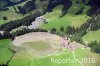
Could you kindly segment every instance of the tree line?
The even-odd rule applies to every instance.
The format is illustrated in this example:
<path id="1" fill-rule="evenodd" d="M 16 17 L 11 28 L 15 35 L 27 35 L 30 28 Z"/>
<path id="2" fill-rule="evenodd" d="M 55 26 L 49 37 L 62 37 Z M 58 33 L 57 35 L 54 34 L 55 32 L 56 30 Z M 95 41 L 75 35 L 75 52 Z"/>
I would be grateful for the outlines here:
<path id="1" fill-rule="evenodd" d="M 4 39 L 9 38 L 13 40 L 14 39 L 14 35 L 8 32 L 10 32 L 10 31 L 23 25 L 24 26 L 29 26 L 34 20 L 35 22 L 35 18 L 41 16 L 39 15 L 43 15 L 39 12 L 36 13 L 31 15 L 23 18 L 24 19 L 20 19 L 12 21 L 9 22 L 0 26 L 0 31 L 4 31 L 4 32 L 3 36 L 0 32 L 0 39 Z M 25 30 L 21 31 L 17 31 L 16 33 L 14 33 L 16 37 L 17 33 L 18 35 L 22 34 L 20 35 L 25 34 Z M 26 32 L 30 32 L 31 30 L 28 31 L 27 29 Z M 42 30 L 41 29 L 41 31 L 42 31 Z M 22 32 L 22 33 L 21 34 L 21 32 Z"/>
<path id="2" fill-rule="evenodd" d="M 15 36 L 10 33 L 6 31 L 5 30 L 3 34 L 0 33 L 0 40 L 3 39 L 9 39 L 7 38 L 14 40 Z"/>
<path id="3" fill-rule="evenodd" d="M 67 26 L 65 29 L 62 25 L 60 28 L 60 31 L 63 32 L 69 37 L 73 40 L 77 42 L 81 42 L 82 44 L 82 42 L 81 38 L 89 31 L 95 31 L 99 29 L 100 29 L 100 19 L 99 15 L 95 15 L 90 18 L 92 19 L 88 19 L 87 22 L 86 22 L 78 28 L 76 28 L 73 26 Z M 50 31 L 52 33 L 60 33 L 56 31 L 58 30 L 56 28 L 52 28 Z"/>
<path id="4" fill-rule="evenodd" d="M 25 35 L 24 34 L 32 32 L 49 32 L 47 30 L 43 29 L 21 29 L 23 30 L 19 30 L 15 32 L 13 32 L 11 33 L 15 36 Z"/>
<path id="5" fill-rule="evenodd" d="M 94 41 L 93 41 L 87 45 L 91 48 L 91 51 L 98 53 L 100 53 L 100 42 Z"/>
<path id="6" fill-rule="evenodd" d="M 29 26 L 34 20 L 35 22 L 35 18 L 41 16 L 39 15 L 43 15 L 39 12 L 36 13 L 31 15 L 23 18 L 21 19 L 16 20 L 12 21 L 9 22 L 0 26 L 0 30 L 8 31 L 8 32 L 12 30 L 13 29 L 17 28 L 23 25 L 25 26 Z"/>
<path id="7" fill-rule="evenodd" d="M 19 11 L 19 13 L 24 14 L 25 14 L 35 9 L 36 9 L 35 0 L 33 0 L 26 2 L 27 3 L 23 6 L 17 6 L 17 7 Z M 16 10 L 15 11 L 18 13 Z"/>
<path id="8" fill-rule="evenodd" d="M 0 65 L 1 66 L 7 66 L 9 65 L 3 64 Z"/>

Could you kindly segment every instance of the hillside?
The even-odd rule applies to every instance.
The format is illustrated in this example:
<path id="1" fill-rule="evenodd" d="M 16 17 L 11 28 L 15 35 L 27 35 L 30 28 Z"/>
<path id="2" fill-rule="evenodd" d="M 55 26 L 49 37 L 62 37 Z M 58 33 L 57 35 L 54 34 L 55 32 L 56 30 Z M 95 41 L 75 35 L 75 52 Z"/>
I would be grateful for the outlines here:
<path id="1" fill-rule="evenodd" d="M 100 0 L 0 0 L 0 66 L 99 66 L 100 64 L 100 17 Z"/>
<path id="2" fill-rule="evenodd" d="M 68 8 L 71 6 L 72 2 L 74 2 L 74 1 L 71 2 L 70 0 L 67 1 L 62 0 L 60 1 L 60 0 L 58 1 L 58 0 L 53 1 L 51 0 L 51 1 L 49 1 L 47 0 L 45 1 L 46 0 L 40 1 L 40 0 L 36 0 L 36 2 L 34 2 L 34 0 L 32 1 L 23 0 L 20 2 L 18 1 L 18 4 L 13 4 L 13 6 L 9 6 L 9 2 L 12 2 L 13 3 L 13 0 L 10 1 L 10 0 L 8 0 L 7 2 L 6 1 L 1 1 L 3 5 L 4 4 L 4 6 L 2 5 L 1 9 L 2 9 L 2 7 L 5 7 L 3 8 L 3 11 L 0 11 L 0 14 L 1 16 L 0 16 L 0 22 L 1 22 L 1 24 L 3 24 L 13 20 L 17 20 L 17 19 L 20 19 L 31 14 L 36 12 L 36 11 L 45 12 L 45 11 L 49 11 L 49 12 L 52 11 L 53 8 L 55 8 L 57 5 L 63 5 L 63 7 L 62 7 L 63 9 L 60 9 L 65 11 L 65 14 Z M 80 10 L 81 7 L 78 8 L 74 10 L 77 10 L 76 12 L 78 11 L 78 9 Z M 78 4 L 75 4 L 76 2 L 73 5 L 75 4 L 76 8 L 78 6 Z M 3 18 L 6 17 L 6 19 Z M 67 5 L 66 3 L 68 3 Z M 66 8 L 65 6 L 67 6 Z M 17 0 L 16 1 L 17 2 Z M 29 5 L 31 5 L 29 6 Z M 44 7 L 44 6 L 46 6 Z M 83 6 L 83 5 L 82 5 Z M 8 7 L 7 6 L 8 6 Z M 72 8 L 73 9 L 73 8 Z M 71 11 L 70 11 L 71 12 Z M 7 19 L 7 20 L 6 20 Z"/>

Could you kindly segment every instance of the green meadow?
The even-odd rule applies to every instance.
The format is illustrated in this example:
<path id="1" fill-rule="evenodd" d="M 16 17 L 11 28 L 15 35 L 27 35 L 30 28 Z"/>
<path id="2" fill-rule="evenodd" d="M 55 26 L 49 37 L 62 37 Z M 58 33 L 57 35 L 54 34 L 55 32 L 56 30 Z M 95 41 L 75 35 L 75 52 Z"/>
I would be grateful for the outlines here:
<path id="1" fill-rule="evenodd" d="M 17 6 L 23 6 L 28 1 L 22 2 L 22 3 L 13 6 L 8 7 L 8 10 L 5 11 L 0 11 L 0 26 L 2 24 L 8 23 L 9 22 L 15 20 L 21 19 L 34 13 L 37 11 L 33 10 L 31 12 L 24 15 L 19 13 L 20 14 L 16 13 L 15 9 L 18 11 L 18 9 Z M 3 20 L 3 17 L 7 17 L 7 20 Z M 16 8 L 14 9 L 14 8 Z"/>
<path id="2" fill-rule="evenodd" d="M 2 19 L 0 19 L 0 25 L 7 23 L 7 21 Z"/>
<path id="3" fill-rule="evenodd" d="M 10 66 L 14 66 L 12 65 L 17 66 L 64 66 L 68 65 L 69 66 L 74 66 L 72 65 L 76 66 L 80 66 L 79 62 L 72 62 L 74 61 L 64 62 L 65 63 L 61 62 L 63 63 L 58 62 L 60 61 L 56 62 L 51 61 L 52 58 L 57 59 L 68 59 L 75 60 L 74 57 L 71 52 L 64 52 L 60 54 L 56 55 L 52 55 L 40 57 L 34 57 L 34 53 L 33 56 L 28 53 L 26 54 L 23 50 L 23 52 L 20 53 L 20 52 L 14 56 L 10 63 Z"/>
<path id="4" fill-rule="evenodd" d="M 76 15 L 74 14 L 78 11 L 74 11 L 80 9 L 82 6 L 78 7 L 80 5 L 74 4 L 76 5 L 71 6 L 68 11 L 68 14 L 64 15 L 66 16 L 60 17 L 62 13 L 61 11 L 63 7 L 64 6 L 60 5 L 54 8 L 52 12 L 50 12 L 43 16 L 47 19 L 48 23 L 47 24 L 43 24 L 40 28 L 46 29 L 49 30 L 53 28 L 54 28 L 58 29 L 56 30 L 59 31 L 61 27 L 64 27 L 65 31 L 68 25 L 69 26 L 74 26 L 75 28 L 79 27 L 83 24 L 89 19 L 90 19 L 90 17 L 86 15 L 86 11 L 89 9 L 88 5 L 85 9 L 84 7 L 83 14 L 79 15 Z M 72 12 L 76 12 L 74 13 Z M 74 10 L 73 11 L 73 9 L 74 9 Z M 70 12 L 71 12 L 71 13 L 70 14 Z"/>
<path id="5" fill-rule="evenodd" d="M 9 49 L 10 44 L 11 40 L 9 39 L 3 39 L 5 40 L 0 40 L 0 64 L 4 64 L 2 63 L 6 64 L 7 61 L 11 59 L 10 58 L 12 55 L 12 53 Z"/>
<path id="6" fill-rule="evenodd" d="M 80 66 L 82 65 L 78 62 L 80 61 L 74 62 L 73 61 L 74 60 L 75 60 L 73 53 L 69 51 L 63 51 L 57 54 L 50 55 L 38 57 L 35 57 L 33 53 L 32 53 L 30 49 L 30 51 L 26 50 L 21 50 L 23 51 L 19 51 L 14 55 L 9 63 L 9 66 Z M 75 50 L 75 57 L 78 59 L 85 58 L 89 58 L 92 59 L 93 57 L 96 63 L 81 63 L 85 66 L 92 66 L 90 65 L 94 66 L 98 66 L 100 63 L 99 64 L 100 54 L 97 54 L 92 52 L 88 49 L 85 49 L 79 48 Z M 0 41 L 0 64 L 4 63 L 5 65 L 7 61 L 11 58 L 12 54 L 12 52 L 8 49 L 9 47 L 9 45 L 11 41 L 12 40 L 7 39 L 1 40 Z M 72 61 L 63 62 L 62 63 L 59 61 L 54 61 L 51 59 L 68 59 L 66 60 L 71 59 Z M 32 46 L 34 46 L 33 44 Z"/>
<path id="7" fill-rule="evenodd" d="M 100 58 L 100 54 L 95 53 L 91 52 L 89 48 L 88 49 L 78 48 L 77 50 L 76 48 L 75 54 L 80 61 L 82 62 L 83 66 L 99 66 L 100 62 L 99 60 Z"/>
<path id="8" fill-rule="evenodd" d="M 31 58 L 32 58 L 31 54 L 28 53 L 30 52 L 24 51 L 20 52 L 17 52 L 13 57 L 9 64 L 9 66 L 31 66 Z"/>
<path id="9" fill-rule="evenodd" d="M 79 48 L 75 50 L 75 55 L 78 60 L 79 58 L 79 61 L 75 61 L 75 59 L 72 52 L 68 51 L 62 52 L 58 54 L 44 56 L 38 57 L 34 57 L 34 53 L 33 55 L 31 54 L 29 53 L 31 52 L 25 51 L 19 52 L 15 54 L 10 63 L 10 66 L 14 66 L 12 65 L 17 66 L 81 66 L 80 62 L 83 62 L 82 65 L 87 66 L 92 66 L 90 65 L 94 66 L 98 66 L 99 63 L 100 65 L 99 61 L 100 57 L 100 54 L 93 53 L 88 49 L 83 49 Z M 88 62 L 86 62 L 80 59 L 83 59 L 81 58 L 86 59 L 86 58 L 89 59 L 90 57 L 91 60 L 87 60 L 88 61 L 90 61 Z M 95 59 L 93 60 L 97 63 L 91 63 L 93 62 L 91 61 L 92 59 L 93 58 Z M 63 60 L 65 60 L 63 59 L 67 59 L 67 61 L 60 61 Z M 70 60 L 71 61 L 68 60 L 69 58 Z M 62 59 L 60 60 L 58 59 Z M 90 62 L 91 62 L 90 64 L 89 62 Z"/>
<path id="10" fill-rule="evenodd" d="M 100 42 L 100 30 L 95 30 L 97 31 L 89 31 L 86 35 L 82 37 L 83 41 L 86 42 L 96 41 Z"/>
<path id="11" fill-rule="evenodd" d="M 0 65 L 3 64 L 5 64 L 11 59 L 10 63 L 9 61 L 9 66 L 99 66 L 100 64 L 100 54 L 95 53 L 91 51 L 89 47 L 85 48 L 77 48 L 74 53 L 70 51 L 66 50 L 65 51 L 60 49 L 59 49 L 57 53 L 53 54 L 49 54 L 48 50 L 54 49 L 55 51 L 53 51 L 54 53 L 57 49 L 52 48 L 50 44 L 46 42 L 41 41 L 31 42 L 27 42 L 22 45 L 18 47 L 14 46 L 10 46 L 11 40 L 9 39 L 2 39 L 4 40 L 0 40 Z M 87 11 L 92 7 L 83 4 L 79 4 L 75 3 L 77 1 L 75 0 L 74 0 L 72 6 L 68 9 L 68 13 L 66 14 L 62 17 L 59 17 L 62 15 L 62 11 L 63 5 L 60 5 L 54 8 L 52 12 L 48 12 L 47 14 L 43 15 L 46 19 L 47 19 L 48 23 L 42 25 L 38 28 L 46 29 L 47 30 L 51 30 L 52 28 L 56 28 L 57 32 L 60 32 L 60 28 L 63 27 L 64 27 L 64 31 L 66 31 L 66 28 L 69 26 L 74 26 L 75 28 L 79 28 L 80 26 L 86 22 L 88 22 L 86 21 L 92 17 L 90 17 L 86 15 Z M 20 19 L 33 13 L 37 11 L 35 10 L 31 11 L 31 12 L 24 15 L 20 14 L 17 14 L 14 9 L 12 5 L 11 7 L 10 5 L 9 10 L 5 11 L 0 11 L 0 25 L 3 24 L 4 24 L 10 21 Z M 85 34 L 87 35 L 81 35 L 81 32 L 77 33 L 73 39 L 82 37 L 83 42 L 87 42 L 96 41 L 100 42 L 100 30 L 95 30 L 97 31 L 90 31 Z M 75 15 L 83 6 L 84 8 L 82 14 L 76 15 Z M 14 7 L 17 9 L 17 5 L 22 6 L 26 3 L 26 1 L 20 4 L 15 5 Z M 16 52 L 12 58 L 13 53 L 8 49 L 11 48 L 12 50 L 16 50 Z M 48 54 L 46 55 L 42 55 L 42 52 L 48 52 Z M 3 20 L 3 17 L 7 16 L 8 20 Z M 71 60 L 66 62 L 64 61 L 60 62 L 61 60 L 65 60 L 63 59 L 69 60 L 67 59 Z M 37 51 L 41 52 L 39 56 L 35 56 L 39 53 Z M 73 62 L 77 59 L 79 60 L 77 62 Z M 92 64 L 92 59 L 95 62 L 93 63 Z M 52 59 L 58 59 L 54 61 Z M 41 4 L 36 4 L 39 5 Z M 40 8 L 42 7 L 37 7 Z M 79 63 L 82 62 L 84 63 Z M 60 61 L 57 61 L 58 60 Z"/>

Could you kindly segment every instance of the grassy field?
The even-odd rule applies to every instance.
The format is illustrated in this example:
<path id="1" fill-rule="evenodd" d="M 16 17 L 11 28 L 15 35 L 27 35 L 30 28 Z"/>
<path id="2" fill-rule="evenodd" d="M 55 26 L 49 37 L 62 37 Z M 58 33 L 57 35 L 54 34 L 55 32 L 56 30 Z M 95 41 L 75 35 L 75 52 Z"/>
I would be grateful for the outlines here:
<path id="1" fill-rule="evenodd" d="M 0 19 L 0 25 L 7 23 L 7 21 L 2 19 Z"/>
<path id="2" fill-rule="evenodd" d="M 90 7 L 82 4 L 83 5 L 78 4 L 74 4 L 69 8 L 68 13 L 70 15 L 65 15 L 67 16 L 60 18 L 62 19 L 58 18 L 61 16 L 62 12 L 61 11 L 63 7 L 63 5 L 60 5 L 53 9 L 53 12 L 47 13 L 48 14 L 44 15 L 45 19 L 46 17 L 47 19 L 50 23 L 54 22 L 53 23 L 55 22 L 55 24 L 59 22 L 61 22 L 65 24 L 65 26 L 67 26 L 66 23 L 69 25 L 75 26 L 76 27 L 80 27 L 80 25 L 82 25 L 85 21 L 86 23 L 86 21 L 89 17 L 85 15 L 87 11 Z M 0 11 L 0 24 L 3 24 L 13 20 L 20 19 L 26 16 L 30 15 L 30 13 L 24 15 L 20 14 L 17 14 L 14 9 L 13 6 L 9 6 L 11 7 L 7 7 L 10 9 L 6 11 Z M 74 16 L 77 11 L 81 9 L 79 8 L 81 8 L 84 7 L 83 13 L 82 14 L 78 16 Z M 18 5 L 21 6 L 22 6 L 27 2 L 24 2 L 20 4 L 15 5 L 14 8 L 15 6 L 16 10 Z M 7 20 L 3 20 L 3 16 L 4 18 L 5 16 L 9 19 Z M 52 24 L 49 24 L 47 28 L 48 30 Z M 32 13 L 37 12 L 35 11 L 37 10 L 33 10 L 33 11 L 30 12 Z M 46 28 L 45 24 L 43 27 L 44 28 Z M 78 25 L 76 24 L 79 23 Z"/>
<path id="3" fill-rule="evenodd" d="M 32 48 L 36 50 L 42 51 L 43 50 L 50 48 L 50 44 L 46 42 L 40 41 L 36 41 L 38 42 L 27 42 L 22 45 L 25 45 L 30 46 Z"/>
<path id="4" fill-rule="evenodd" d="M 56 28 L 59 32 L 60 27 L 62 26 L 66 27 L 68 25 L 70 24 L 69 21 L 64 20 L 67 18 L 58 18 L 60 17 L 62 13 L 61 10 L 63 7 L 63 5 L 58 5 L 60 6 L 55 7 L 52 12 L 48 13 L 45 15 L 43 16 L 48 20 L 48 24 L 45 24 L 40 27 L 41 28 L 51 30 L 49 29 Z M 65 25 L 65 26 L 64 26 L 64 25 Z"/>
<path id="5" fill-rule="evenodd" d="M 68 15 L 69 18 L 71 23 L 71 26 L 74 26 L 75 28 L 79 27 L 87 21 L 87 19 L 91 18 L 87 16 L 88 15 L 83 14 L 82 15 L 72 16 L 69 17 Z M 66 16 L 66 18 L 67 18 L 67 17 Z"/>
<path id="6" fill-rule="evenodd" d="M 19 19 L 24 16 L 20 14 L 18 14 L 16 13 L 13 7 L 13 6 L 8 7 L 9 10 L 4 11 L 0 11 L 0 20 L 2 20 L 2 23 L 6 21 L 7 22 L 14 20 Z M 8 19 L 7 20 L 3 20 L 3 17 L 7 17 Z M 25 4 L 22 3 L 21 4 L 17 4 L 21 6 Z M 14 6 L 17 10 L 17 5 Z"/>
<path id="7" fill-rule="evenodd" d="M 24 14 L 25 15 L 18 13 L 16 13 L 17 10 L 19 13 L 18 6 L 24 6 L 22 5 L 27 4 L 25 3 L 29 1 L 26 0 L 26 1 L 19 4 L 12 6 L 10 6 L 9 5 L 8 10 L 4 11 L 0 11 L 0 25 L 3 24 L 4 24 L 11 21 L 21 19 L 32 14 L 36 13 L 38 11 L 36 10 L 42 9 L 46 9 L 45 5 L 43 4 L 45 3 L 40 4 L 40 0 L 37 0 L 36 2 L 36 6 L 38 9 L 33 10 L 28 13 Z M 8 19 L 7 20 L 3 20 L 3 17 L 7 17 Z M 16 8 L 16 11 L 15 10 Z"/>
<path id="8" fill-rule="evenodd" d="M 48 21 L 48 23 L 41 26 L 40 28 L 47 29 L 47 30 L 51 30 L 52 28 L 56 28 L 58 32 L 60 29 L 60 27 L 64 27 L 65 31 L 67 27 L 67 26 L 71 25 L 69 26 L 74 26 L 75 28 L 79 27 L 89 19 L 90 19 L 90 17 L 86 15 L 87 10 L 91 7 L 85 6 L 82 14 L 80 15 L 75 15 L 75 14 L 79 9 L 85 5 L 79 5 L 75 4 L 71 6 L 68 11 L 68 12 L 69 13 L 64 16 L 60 18 L 60 17 L 62 13 L 61 11 L 63 7 L 64 6 L 60 5 L 54 8 L 52 12 L 48 13 L 45 15 L 44 16 Z M 76 9 L 77 11 L 75 11 Z M 79 6 L 81 7 L 78 7 Z"/>
<path id="9" fill-rule="evenodd" d="M 70 62 L 59 63 L 59 61 L 57 62 L 53 62 L 52 63 L 51 58 L 60 59 L 68 59 L 75 60 L 74 56 L 73 56 L 72 52 L 68 51 L 64 52 L 66 51 L 58 52 L 56 49 L 55 50 L 53 51 L 52 51 L 54 54 L 52 54 L 47 50 L 51 50 L 54 48 L 48 48 L 51 46 L 47 45 L 49 44 L 42 41 L 38 41 L 40 42 L 29 42 L 25 43 L 19 47 L 23 48 L 21 49 L 18 47 L 19 48 L 15 47 L 17 48 L 12 48 L 16 50 L 17 49 L 19 49 L 13 57 L 10 63 L 10 66 L 64 66 L 68 65 L 69 66 L 74 66 L 72 65 L 76 66 L 80 66 L 80 63 L 78 62 L 68 61 Z M 38 56 L 34 56 L 37 54 L 39 53 L 37 52 L 41 52 L 42 53 Z M 45 53 L 49 53 L 45 55 L 42 54 Z M 35 50 L 39 50 L 38 51 L 34 52 Z M 55 54 L 54 51 L 55 53 L 55 51 L 56 50 L 57 54 L 56 52 Z M 41 51 L 40 50 L 43 50 L 43 52 Z M 22 49 L 25 48 L 27 49 Z M 44 50 L 45 48 L 45 52 Z"/>
<path id="10" fill-rule="evenodd" d="M 41 52 L 40 56 L 35 56 L 37 52 L 34 53 L 32 49 L 39 50 L 39 51 L 42 50 L 47 49 L 48 51 L 48 45 L 49 47 L 48 43 L 43 42 L 39 41 L 40 42 L 29 42 L 24 44 L 23 49 L 22 47 L 23 46 L 20 46 L 22 49 L 18 48 L 17 47 L 12 49 L 19 49 L 16 53 L 11 60 L 9 64 L 9 66 L 81 66 L 81 63 L 80 65 L 79 61 L 75 62 L 75 58 L 76 57 L 77 59 L 86 58 L 94 58 L 96 63 L 92 64 L 93 63 L 82 63 L 82 65 L 86 66 L 92 66 L 90 65 L 95 66 L 99 66 L 100 62 L 99 64 L 100 54 L 92 53 L 89 49 L 85 49 L 79 48 L 75 50 L 75 57 L 74 56 L 73 53 L 73 52 L 66 50 L 68 51 L 64 51 L 54 54 L 42 55 L 42 54 Z M 4 63 L 10 58 L 12 54 L 8 49 L 9 44 L 7 44 L 11 41 L 7 39 L 5 40 L 0 40 L 0 63 Z M 67 59 L 67 62 L 63 61 L 60 61 L 65 59 L 66 59 Z M 54 61 L 52 59 L 58 59 Z M 24 47 L 25 48 L 27 49 L 25 49 L 23 50 Z M 68 60 L 69 58 L 70 60 L 70 61 Z M 60 58 L 61 60 L 59 60 Z"/>
<path id="11" fill-rule="evenodd" d="M 84 38 L 82 38 L 84 42 L 88 42 L 95 41 L 95 40 L 99 42 L 100 40 L 100 30 L 96 30 L 98 31 L 90 31 L 84 36 L 82 37 Z"/>
<path id="12" fill-rule="evenodd" d="M 24 51 L 20 52 L 17 52 L 13 57 L 10 63 L 9 62 L 9 66 L 31 66 L 31 58 L 32 58 L 31 54 L 28 53 L 30 52 Z"/>
<path id="13" fill-rule="evenodd" d="M 83 7 L 83 4 L 74 4 L 69 8 L 68 13 L 74 15 L 77 11 L 81 10 L 79 9 Z"/>
<path id="14" fill-rule="evenodd" d="M 60 26 L 61 28 L 63 26 L 66 30 L 67 26 L 69 26 L 70 25 L 75 27 L 75 28 L 79 27 L 84 23 L 88 20 L 86 19 L 89 19 L 89 17 L 85 15 L 76 15 L 78 16 L 71 15 L 67 14 L 69 15 L 65 15 L 64 17 L 60 18 L 58 18 L 48 21 L 48 24 L 45 24 L 41 26 L 42 28 L 50 30 L 52 28 L 57 28 L 55 29 L 60 30 Z M 48 18 L 48 20 L 49 20 L 49 19 Z"/>
<path id="15" fill-rule="evenodd" d="M 94 53 L 90 51 L 87 50 L 87 54 L 86 59 L 87 57 L 89 62 L 89 58 L 92 62 L 94 59 L 94 63 L 90 62 L 91 63 L 87 62 L 89 63 L 84 63 L 84 66 L 99 66 L 100 64 L 100 54 Z"/>
<path id="16" fill-rule="evenodd" d="M 17 66 L 64 66 L 68 65 L 69 66 L 74 66 L 72 65 L 76 66 L 80 66 L 81 65 L 77 62 L 74 63 L 72 62 L 60 63 L 59 61 L 57 62 L 53 62 L 52 63 L 51 58 L 58 59 L 71 59 L 75 60 L 73 57 L 72 53 L 70 52 L 64 52 L 60 54 L 56 55 L 53 55 L 41 57 L 37 58 L 33 56 L 35 55 L 31 56 L 27 53 L 26 55 L 26 52 L 22 52 L 20 53 L 19 53 L 15 55 L 10 63 L 10 66 L 14 66 L 12 65 Z"/>
<path id="17" fill-rule="evenodd" d="M 60 17 L 62 13 L 61 10 L 63 7 L 63 5 L 58 5 L 60 6 L 55 7 L 52 12 L 48 12 L 47 14 L 43 15 L 44 17 L 48 19 L 48 21 L 51 20 L 49 21 L 56 19 Z"/>
<path id="18" fill-rule="evenodd" d="M 89 50 L 90 49 L 85 49 L 79 48 L 77 50 L 76 48 L 75 54 L 80 61 L 82 62 L 83 66 L 99 66 L 100 62 L 99 58 L 100 60 L 100 54 L 94 53 Z M 83 60 L 82 61 L 82 59 L 83 59 Z"/>
<path id="19" fill-rule="evenodd" d="M 61 29 L 59 28 L 63 26 L 65 29 L 69 24 L 70 26 L 70 22 L 67 20 L 65 19 L 67 18 L 58 18 L 58 19 L 51 21 L 48 22 L 48 24 L 45 24 L 41 26 L 41 28 L 51 30 L 49 29 L 55 28 L 59 31 Z M 65 20 L 66 20 L 66 21 L 65 22 Z"/>
<path id="20" fill-rule="evenodd" d="M 9 39 L 3 39 L 5 40 L 0 40 L 0 64 L 3 64 L 4 62 L 4 64 L 9 60 L 12 55 L 12 53 L 9 49 L 9 47 L 11 40 Z"/>
<path id="21" fill-rule="evenodd" d="M 37 12 L 35 10 L 31 11 L 31 12 L 24 15 L 19 13 L 19 14 L 15 12 L 15 8 L 14 10 L 13 6 L 12 6 L 8 7 L 9 10 L 4 11 L 0 11 L 0 25 L 3 24 L 4 24 L 11 21 L 23 18 L 26 16 L 33 14 L 35 12 Z M 14 6 L 18 12 L 18 10 L 17 6 L 23 6 L 27 1 L 23 2 L 19 4 L 15 5 Z M 3 20 L 3 17 L 7 17 L 8 19 L 7 20 Z"/>
<path id="22" fill-rule="evenodd" d="M 68 51 L 60 53 L 55 55 L 54 53 L 54 55 L 50 55 L 39 57 L 34 57 L 34 53 L 33 55 L 28 51 L 24 50 L 26 51 L 22 51 L 15 54 L 17 55 L 14 55 L 14 56 L 10 63 L 10 66 L 14 66 L 12 65 L 17 66 L 81 66 L 79 62 L 79 61 L 75 62 L 74 63 L 75 59 L 73 55 L 72 52 Z M 75 55 L 77 58 L 78 59 L 82 62 L 83 62 L 82 65 L 85 66 L 99 66 L 100 62 L 99 64 L 100 54 L 93 53 L 87 49 L 83 49 L 79 48 L 75 50 Z M 90 58 L 91 60 L 93 57 L 96 63 L 89 63 L 81 60 L 83 57 L 83 59 L 86 58 Z M 60 61 L 65 59 L 66 59 L 67 59 L 66 63 L 65 61 Z M 70 61 L 67 60 L 70 59 Z M 55 59 L 57 60 L 54 60 Z"/>
<path id="23" fill-rule="evenodd" d="M 73 5 L 69 8 L 68 13 L 72 15 L 76 15 L 74 14 L 79 11 L 83 6 L 84 8 L 82 14 L 86 14 L 87 12 L 91 7 L 86 5 L 73 3 Z"/>
<path id="24" fill-rule="evenodd" d="M 68 53 L 66 52 L 63 53 L 58 55 L 53 55 L 41 58 L 34 59 L 33 62 L 33 66 L 38 66 L 36 65 L 41 66 L 79 66 L 81 65 L 77 62 L 73 63 L 75 62 L 69 62 L 71 61 L 67 62 L 65 62 L 61 61 L 63 62 L 58 61 L 54 62 L 50 59 L 54 58 L 52 59 L 59 59 L 57 60 L 61 59 L 61 60 L 65 59 L 69 60 L 68 59 L 76 60 L 73 58 L 73 56 L 71 52 Z"/>

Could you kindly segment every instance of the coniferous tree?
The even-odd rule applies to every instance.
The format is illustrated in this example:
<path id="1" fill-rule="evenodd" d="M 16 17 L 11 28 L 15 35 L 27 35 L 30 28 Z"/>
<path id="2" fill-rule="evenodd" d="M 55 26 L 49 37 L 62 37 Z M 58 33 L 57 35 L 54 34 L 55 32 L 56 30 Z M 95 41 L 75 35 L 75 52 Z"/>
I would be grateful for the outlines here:
<path id="1" fill-rule="evenodd" d="M 64 31 L 64 27 L 60 27 L 60 31 L 63 32 Z"/>

